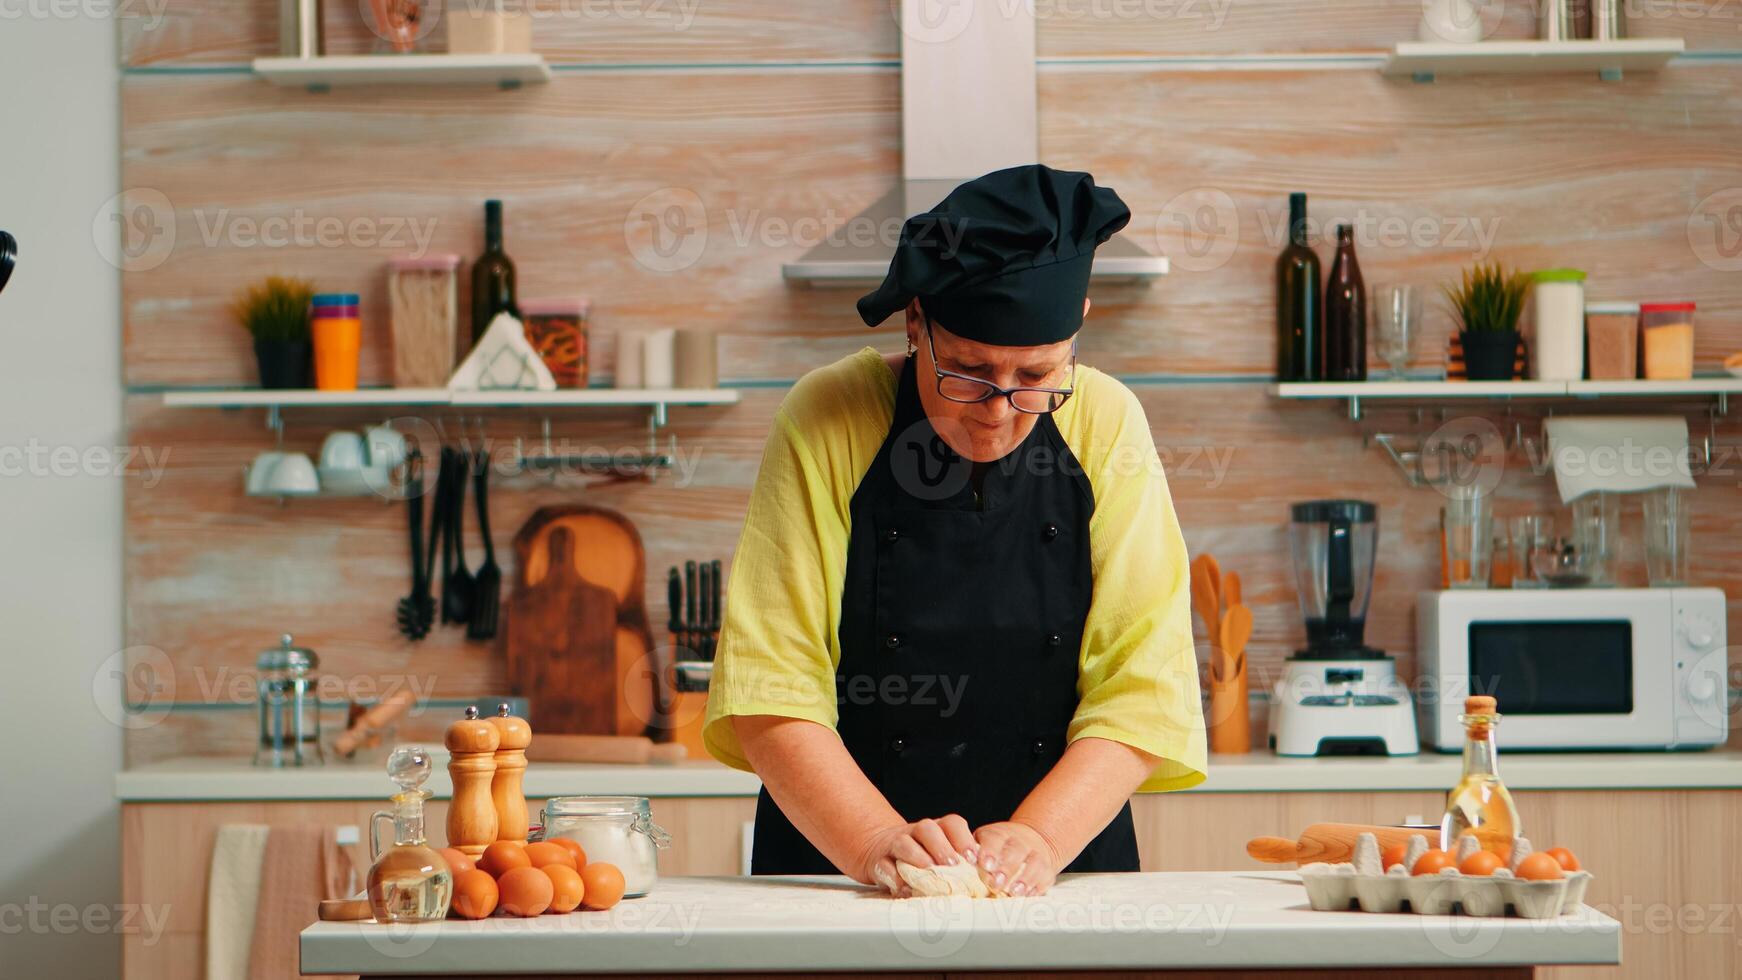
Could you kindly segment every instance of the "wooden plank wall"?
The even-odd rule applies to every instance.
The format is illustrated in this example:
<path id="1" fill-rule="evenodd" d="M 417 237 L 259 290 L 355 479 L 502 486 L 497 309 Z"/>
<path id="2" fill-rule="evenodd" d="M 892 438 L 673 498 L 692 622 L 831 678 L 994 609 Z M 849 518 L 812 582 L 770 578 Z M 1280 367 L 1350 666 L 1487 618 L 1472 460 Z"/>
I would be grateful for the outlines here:
<path id="1" fill-rule="evenodd" d="M 648 550 L 650 615 L 664 621 L 664 568 L 685 558 L 730 557 L 770 415 L 791 378 L 868 343 L 897 343 L 858 324 L 850 293 L 786 287 L 778 267 L 891 187 L 899 175 L 898 38 L 885 4 L 859 0 L 620 4 L 610 16 L 577 2 L 536 20 L 536 43 L 558 69 L 552 84 L 518 90 L 389 88 L 310 93 L 266 86 L 242 67 L 275 46 L 272 0 L 166 0 L 123 17 L 123 186 L 157 235 L 123 274 L 129 439 L 168 461 L 161 475 L 136 474 L 128 485 L 126 558 L 128 643 L 161 650 L 169 674 L 134 673 L 183 700 L 235 702 L 255 651 L 285 629 L 322 653 L 324 671 L 357 693 L 399 682 L 448 697 L 502 690 L 501 656 L 448 631 L 409 645 L 392 630 L 392 604 L 408 588 L 402 511 L 373 501 L 322 501 L 281 507 L 241 496 L 239 468 L 273 441 L 257 414 L 163 409 L 161 389 L 253 383 L 251 352 L 224 307 L 242 285 L 278 271 L 365 293 L 365 382 L 386 380 L 384 261 L 414 247 L 476 255 L 483 197 L 503 197 L 523 295 L 588 295 L 599 327 L 640 331 L 669 325 L 718 331 L 725 377 L 748 386 L 738 407 L 673 411 L 684 472 L 645 486 L 505 481 L 493 496 L 499 547 L 538 505 L 582 498 L 624 510 L 639 526 Z M 1593 299 L 1696 299 L 1702 368 L 1742 347 L 1742 278 L 1720 234 L 1731 197 L 1742 197 L 1742 15 L 1728 2 L 1662 4 L 1634 17 L 1635 34 L 1679 36 L 1703 54 L 1656 76 L 1450 79 L 1427 85 L 1383 78 L 1360 56 L 1410 34 L 1418 5 L 1394 0 L 1047 6 L 1040 23 L 1042 159 L 1092 171 L 1133 206 L 1132 237 L 1173 259 L 1175 273 L 1151 288 L 1101 287 L 1083 345 L 1084 360 L 1129 379 L 1148 411 L 1190 545 L 1242 571 L 1257 620 L 1250 660 L 1262 677 L 1301 640 L 1283 533 L 1290 500 L 1358 494 L 1381 504 L 1382 548 L 1371 637 L 1412 665 L 1412 593 L 1437 581 L 1437 493 L 1410 489 L 1364 432 L 1428 432 L 1444 417 L 1387 410 L 1353 425 L 1328 406 L 1278 404 L 1262 392 L 1272 358 L 1270 276 L 1289 190 L 1308 190 L 1315 219 L 1357 222 L 1366 281 L 1440 282 L 1476 258 L 1587 268 Z M 1695 573 L 1742 600 L 1742 460 L 1701 481 Z M 186 712 L 128 731 L 129 761 L 249 748 L 249 713 Z M 683 202 L 705 243 L 695 263 L 674 271 L 640 257 L 624 227 L 652 205 Z M 569 446 L 635 447 L 645 432 L 636 412 L 559 417 L 554 435 Z M 383 412 L 293 413 L 285 443 L 314 452 L 327 430 L 380 422 Z M 1552 488 L 1516 453 L 1501 492 L 1508 513 L 1549 506 Z M 333 51 L 367 50 L 367 36 L 350 5 L 328 5 Z M 536 433 L 535 417 L 491 412 L 488 430 L 499 447 Z M 1432 368 L 1451 323 L 1434 307 L 1416 367 Z M 312 236 L 280 247 L 254 241 L 253 229 L 275 218 Z M 1506 4 L 1495 36 L 1527 36 L 1527 5 Z M 1534 432 L 1536 409 L 1488 416 L 1503 431 Z M 322 218 L 353 228 L 336 242 L 311 239 Z M 1742 444 L 1735 421 L 1719 420 L 1719 444 Z M 1643 581 L 1636 534 L 1624 575 Z M 1731 602 L 1730 635 L 1742 635 L 1742 601 Z"/>

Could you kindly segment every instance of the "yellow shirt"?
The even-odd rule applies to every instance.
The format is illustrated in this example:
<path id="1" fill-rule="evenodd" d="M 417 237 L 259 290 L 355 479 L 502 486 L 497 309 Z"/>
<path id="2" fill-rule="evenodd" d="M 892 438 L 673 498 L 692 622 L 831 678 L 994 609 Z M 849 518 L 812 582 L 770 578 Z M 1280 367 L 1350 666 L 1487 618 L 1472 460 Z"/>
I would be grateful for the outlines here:
<path id="1" fill-rule="evenodd" d="M 774 416 L 729 579 L 704 731 L 705 745 L 717 759 L 737 769 L 750 769 L 729 719 L 735 715 L 773 715 L 804 719 L 835 729 L 838 718 L 834 676 L 840 660 L 839 627 L 848 548 L 851 498 L 885 438 L 893 415 L 897 380 L 877 351 L 867 348 L 798 380 Z M 1067 738 L 1099 737 L 1128 744 L 1162 759 L 1140 788 L 1145 791 L 1183 789 L 1202 782 L 1207 763 L 1199 684 L 1191 633 L 1188 558 L 1166 482 L 1142 406 L 1126 387 L 1101 372 L 1079 365 L 1073 397 L 1053 416 L 1058 429 L 1090 480 L 1095 500 L 1089 528 L 1094 589 L 1079 654 L 1078 705 Z"/>

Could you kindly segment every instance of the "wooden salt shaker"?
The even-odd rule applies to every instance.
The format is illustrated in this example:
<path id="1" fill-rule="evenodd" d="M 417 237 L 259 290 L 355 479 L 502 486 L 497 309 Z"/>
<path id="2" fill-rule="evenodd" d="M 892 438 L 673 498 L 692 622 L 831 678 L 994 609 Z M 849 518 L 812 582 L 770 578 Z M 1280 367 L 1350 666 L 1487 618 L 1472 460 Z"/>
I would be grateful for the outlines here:
<path id="1" fill-rule="evenodd" d="M 491 785 L 496 767 L 495 752 L 501 741 L 498 727 L 489 720 L 480 718 L 476 707 L 466 707 L 464 719 L 452 723 L 447 729 L 444 741 L 450 756 L 448 767 L 454 790 L 446 821 L 448 844 L 471 857 L 479 856 L 497 838 L 497 814 L 491 795 Z"/>
<path id="2" fill-rule="evenodd" d="M 497 839 L 525 842 L 529 833 L 529 815 L 523 787 L 523 778 L 527 763 L 526 750 L 533 738 L 529 723 L 523 719 L 509 714 L 509 704 L 500 703 L 497 716 L 489 719 L 500 735 L 499 747 L 494 754 L 495 770 L 491 785 L 491 795 L 497 818 Z"/>

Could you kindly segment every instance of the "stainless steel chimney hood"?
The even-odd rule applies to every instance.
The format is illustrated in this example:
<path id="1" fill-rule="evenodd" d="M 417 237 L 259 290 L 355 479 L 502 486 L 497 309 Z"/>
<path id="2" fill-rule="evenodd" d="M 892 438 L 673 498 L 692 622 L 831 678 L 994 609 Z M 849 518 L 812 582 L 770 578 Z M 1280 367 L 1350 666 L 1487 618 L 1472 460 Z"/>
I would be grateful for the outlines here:
<path id="1" fill-rule="evenodd" d="M 781 266 L 786 281 L 820 287 L 874 287 L 886 274 L 902 220 L 935 205 L 961 182 L 994 170 L 1035 162 L 1038 156 L 1034 11 L 1033 5 L 929 0 L 902 0 L 903 183 L 796 261 Z M 1097 283 L 1146 282 L 1168 273 L 1168 258 L 1151 254 L 1122 234 L 1103 244 L 1096 252 L 1090 281 Z"/>

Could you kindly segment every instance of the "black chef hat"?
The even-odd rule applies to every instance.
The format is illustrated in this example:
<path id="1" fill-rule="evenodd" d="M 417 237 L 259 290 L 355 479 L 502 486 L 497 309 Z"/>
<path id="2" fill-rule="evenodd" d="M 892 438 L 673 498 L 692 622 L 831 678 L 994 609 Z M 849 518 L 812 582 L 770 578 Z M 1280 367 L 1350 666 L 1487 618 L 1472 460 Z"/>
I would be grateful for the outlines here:
<path id="1" fill-rule="evenodd" d="M 1068 340 L 1080 327 L 1094 249 L 1126 225 L 1131 212 L 1112 189 L 1096 186 L 1091 175 L 1033 164 L 997 171 L 958 186 L 935 208 L 907 219 L 883 284 L 857 302 L 864 323 L 874 327 L 918 297 L 927 314 L 952 333 L 977 342 L 1003 346 L 1036 346 Z"/>

